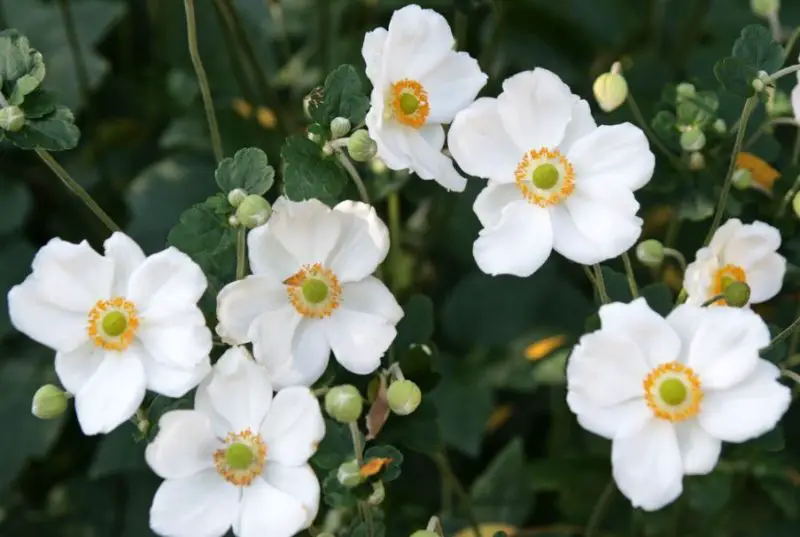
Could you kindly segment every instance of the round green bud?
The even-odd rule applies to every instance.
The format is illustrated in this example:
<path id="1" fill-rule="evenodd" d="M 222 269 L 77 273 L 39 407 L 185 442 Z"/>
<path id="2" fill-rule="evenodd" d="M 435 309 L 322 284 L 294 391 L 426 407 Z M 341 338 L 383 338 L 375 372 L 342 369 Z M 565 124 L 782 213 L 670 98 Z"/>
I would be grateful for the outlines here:
<path id="1" fill-rule="evenodd" d="M 350 132 L 351 128 L 351 122 L 347 118 L 341 117 L 337 117 L 332 120 L 330 127 L 331 135 L 333 139 L 341 138 L 345 136 Z"/>
<path id="2" fill-rule="evenodd" d="M 791 114 L 793 109 L 792 106 L 791 101 L 788 94 L 780 90 L 776 89 L 770 96 L 765 105 L 768 115 L 772 118 L 780 117 Z"/>
<path id="3" fill-rule="evenodd" d="M 558 181 L 560 176 L 556 167 L 549 163 L 538 165 L 534 170 L 532 176 L 532 182 L 538 189 L 548 190 L 554 187 Z"/>
<path id="4" fill-rule="evenodd" d="M 10 106 L 0 109 L 0 129 L 10 132 L 16 132 L 22 129 L 25 123 L 25 115 L 21 108 L 14 106 Z"/>
<path id="5" fill-rule="evenodd" d="M 601 109 L 606 112 L 610 112 L 620 107 L 626 101 L 628 94 L 628 86 L 624 77 L 619 72 L 607 72 L 599 76 L 595 81 L 593 85 L 593 92 L 596 100 Z"/>
<path id="6" fill-rule="evenodd" d="M 764 81 L 759 78 L 754 78 L 751 84 L 753 88 L 756 92 L 762 92 L 765 88 L 766 87 Z"/>
<path id="7" fill-rule="evenodd" d="M 701 129 L 694 128 L 681 132 L 680 141 L 680 145 L 686 152 L 699 151 L 703 149 L 706 143 L 706 137 Z"/>
<path id="8" fill-rule="evenodd" d="M 362 483 L 364 479 L 360 472 L 360 466 L 357 461 L 353 460 L 342 463 L 337 470 L 337 479 L 339 483 L 348 488 L 352 488 Z"/>
<path id="9" fill-rule="evenodd" d="M 357 162 L 366 162 L 373 158 L 377 152 L 377 144 L 371 138 L 367 130 L 361 129 L 352 134 L 348 140 L 347 147 L 350 157 Z"/>
<path id="10" fill-rule="evenodd" d="M 340 385 L 330 389 L 325 396 L 324 404 L 326 412 L 333 418 L 342 423 L 351 423 L 356 421 L 361 415 L 363 408 L 363 398 L 357 389 L 351 385 Z"/>
<path id="11" fill-rule="evenodd" d="M 312 132 L 308 132 L 306 136 L 311 141 L 315 143 L 320 143 L 321 139 L 320 135 L 317 134 Z"/>
<path id="12" fill-rule="evenodd" d="M 794 197 L 792 201 L 792 206 L 795 214 L 799 219 L 800 217 L 800 192 L 798 192 Z"/>
<path id="13" fill-rule="evenodd" d="M 411 536 L 412 537 L 439 537 L 438 534 L 432 531 L 426 530 L 419 530 L 414 532 Z"/>
<path id="14" fill-rule="evenodd" d="M 724 119 L 720 118 L 717 118 L 712 125 L 712 129 L 718 134 L 725 134 L 727 130 L 727 125 Z"/>
<path id="15" fill-rule="evenodd" d="M 35 392 L 32 403 L 32 414 L 36 417 L 42 419 L 53 419 L 62 415 L 66 409 L 69 396 L 65 391 L 54 385 L 47 384 L 42 386 Z"/>
<path id="16" fill-rule="evenodd" d="M 241 443 L 232 443 L 227 449 L 225 455 L 225 460 L 228 467 L 237 470 L 245 470 L 251 465 L 255 457 L 253 452 L 249 445 Z"/>
<path id="17" fill-rule="evenodd" d="M 227 198 L 231 206 L 238 208 L 248 195 L 246 191 L 240 188 L 236 188 L 229 192 Z"/>
<path id="18" fill-rule="evenodd" d="M 270 204 L 264 197 L 257 195 L 247 195 L 238 207 L 236 213 L 236 217 L 240 224 L 250 229 L 260 226 L 267 222 L 272 213 L 272 209 Z"/>
<path id="19" fill-rule="evenodd" d="M 636 257 L 643 265 L 654 268 L 659 267 L 662 263 L 665 256 L 663 244 L 659 241 L 654 239 L 649 239 L 639 243 L 636 248 Z"/>
<path id="20" fill-rule="evenodd" d="M 236 216 L 235 214 L 229 216 L 228 221 L 229 225 L 232 227 L 238 227 L 240 224 L 239 220 Z"/>
<path id="21" fill-rule="evenodd" d="M 696 96 L 696 89 L 694 85 L 688 82 L 684 82 L 676 85 L 676 94 L 679 101 L 685 99 L 692 98 Z"/>
<path id="22" fill-rule="evenodd" d="M 751 187 L 753 182 L 752 173 L 748 170 L 743 168 L 735 169 L 732 179 L 732 183 L 735 188 L 742 191 L 747 189 Z"/>
<path id="23" fill-rule="evenodd" d="M 733 307 L 744 307 L 748 304 L 750 297 L 750 287 L 744 282 L 733 281 L 724 286 L 723 295 L 727 304 Z"/>
<path id="24" fill-rule="evenodd" d="M 415 411 L 421 402 L 422 394 L 420 389 L 417 384 L 409 380 L 399 380 L 392 383 L 387 390 L 387 399 L 391 411 L 398 415 L 404 416 L 410 414 Z"/>
<path id="25" fill-rule="evenodd" d="M 375 481 L 372 485 L 373 489 L 371 494 L 367 499 L 368 503 L 373 506 L 377 506 L 381 504 L 384 500 L 386 495 L 384 485 L 382 481 Z"/>
<path id="26" fill-rule="evenodd" d="M 378 158 L 371 158 L 368 164 L 370 169 L 374 174 L 379 175 L 386 173 L 388 169 L 384 162 Z"/>
<path id="27" fill-rule="evenodd" d="M 706 166 L 706 161 L 704 155 L 700 152 L 695 151 L 689 154 L 689 159 L 688 166 L 690 170 L 695 171 L 703 170 Z"/>
<path id="28" fill-rule="evenodd" d="M 765 18 L 769 18 L 777 14 L 780 8 L 780 0 L 750 0 L 751 11 L 758 16 Z"/>
<path id="29" fill-rule="evenodd" d="M 687 396 L 687 390 L 685 385 L 679 378 L 670 378 L 661 383 L 659 389 L 659 393 L 663 401 L 669 405 L 674 406 L 682 404 L 685 400 Z"/>

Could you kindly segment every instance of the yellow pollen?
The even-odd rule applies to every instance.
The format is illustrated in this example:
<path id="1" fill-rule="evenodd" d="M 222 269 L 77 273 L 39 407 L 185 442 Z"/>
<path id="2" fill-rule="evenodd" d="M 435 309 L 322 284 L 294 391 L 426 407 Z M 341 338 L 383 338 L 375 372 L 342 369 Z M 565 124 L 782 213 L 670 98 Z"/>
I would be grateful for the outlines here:
<path id="1" fill-rule="evenodd" d="M 663 419 L 673 422 L 682 421 L 695 416 L 699 413 L 703 394 L 700 381 L 692 369 L 677 362 L 669 362 L 656 367 L 648 374 L 643 383 L 646 403 L 657 418 Z"/>
<path id="2" fill-rule="evenodd" d="M 713 281 L 709 290 L 710 297 L 714 297 L 722 294 L 729 284 L 736 282 L 747 283 L 746 273 L 742 268 L 736 265 L 728 264 L 717 270 L 714 276 Z M 725 305 L 725 300 L 721 299 L 714 303 L 714 305 Z"/>
<path id="3" fill-rule="evenodd" d="M 99 300 L 88 314 L 87 332 L 91 340 L 98 346 L 108 350 L 123 351 L 129 346 L 139 325 L 136 306 L 131 302 L 120 297 L 116 297 L 109 300 Z"/>
<path id="4" fill-rule="evenodd" d="M 225 440 L 225 447 L 217 450 L 213 453 L 213 458 L 216 469 L 220 476 L 231 484 L 238 486 L 249 486 L 255 478 L 259 476 L 263 471 L 267 453 L 267 449 L 260 434 L 254 434 L 249 428 L 239 433 L 230 433 Z"/>
<path id="5" fill-rule="evenodd" d="M 544 147 L 537 150 L 531 150 L 523 156 L 515 171 L 516 184 L 522 194 L 530 203 L 543 207 L 554 205 L 559 203 L 571 195 L 574 190 L 574 169 L 570 161 L 557 150 L 552 150 Z"/>
<path id="6" fill-rule="evenodd" d="M 320 264 L 316 264 L 303 266 L 300 271 L 288 278 L 283 282 L 287 287 L 287 292 L 289 299 L 297 311 L 305 317 L 321 319 L 330 316 L 340 303 L 342 290 L 337 278 L 331 271 Z"/>
<path id="7" fill-rule="evenodd" d="M 416 129 L 420 128 L 425 124 L 430 112 L 430 108 L 427 93 L 421 84 L 414 80 L 404 79 L 392 84 L 387 104 L 391 111 L 392 115 L 398 122 Z"/>

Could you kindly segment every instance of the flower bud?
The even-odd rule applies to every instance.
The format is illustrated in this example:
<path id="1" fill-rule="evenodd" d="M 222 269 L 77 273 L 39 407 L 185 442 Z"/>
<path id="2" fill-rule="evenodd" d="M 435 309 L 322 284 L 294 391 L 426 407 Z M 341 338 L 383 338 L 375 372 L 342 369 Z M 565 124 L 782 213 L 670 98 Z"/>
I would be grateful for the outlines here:
<path id="1" fill-rule="evenodd" d="M 706 141 L 706 137 L 702 130 L 697 128 L 692 128 L 681 133 L 680 142 L 681 147 L 686 151 L 699 151 L 704 148 Z"/>
<path id="2" fill-rule="evenodd" d="M 692 98 L 696 96 L 696 89 L 694 85 L 688 82 L 684 82 L 676 85 L 676 94 L 679 101 L 685 99 Z"/>
<path id="3" fill-rule="evenodd" d="M 244 189 L 238 188 L 229 191 L 227 198 L 229 202 L 234 208 L 238 208 L 247 196 L 247 193 Z"/>
<path id="4" fill-rule="evenodd" d="M 704 169 L 706 165 L 706 161 L 704 155 L 699 152 L 691 152 L 689 155 L 689 161 L 688 166 L 690 170 L 694 171 L 698 171 Z"/>
<path id="5" fill-rule="evenodd" d="M 372 485 L 373 487 L 373 491 L 367 499 L 368 503 L 373 506 L 378 506 L 384 501 L 385 497 L 385 489 L 384 485 L 382 481 L 375 481 Z"/>
<path id="6" fill-rule="evenodd" d="M 344 486 L 348 488 L 352 488 L 363 482 L 364 478 L 360 472 L 360 467 L 356 459 L 342 463 L 337 470 L 337 480 Z"/>
<path id="7" fill-rule="evenodd" d="M 322 102 L 324 98 L 323 87 L 317 87 L 304 97 L 303 102 L 303 109 L 305 117 L 309 120 L 313 119 L 313 112 Z"/>
<path id="8" fill-rule="evenodd" d="M 776 89 L 770 96 L 765 105 L 769 117 L 774 118 L 781 117 L 787 115 L 791 115 L 793 110 L 790 98 L 787 93 Z"/>
<path id="9" fill-rule="evenodd" d="M 332 120 L 330 127 L 332 139 L 336 139 L 341 138 L 345 136 L 349 133 L 351 129 L 351 125 L 350 121 L 346 118 L 342 117 L 337 117 Z"/>
<path id="10" fill-rule="evenodd" d="M 363 400 L 361 395 L 357 389 L 351 385 L 342 385 L 331 388 L 327 393 L 324 400 L 326 412 L 333 418 L 342 423 L 351 423 L 356 421 L 361 415 L 363 408 Z"/>
<path id="11" fill-rule="evenodd" d="M 750 0 L 751 11 L 758 16 L 765 18 L 769 18 L 777 14 L 780 8 L 780 0 Z"/>
<path id="12" fill-rule="evenodd" d="M 428 530 L 419 530 L 414 532 L 411 536 L 412 537 L 439 537 L 438 534 L 432 531 Z"/>
<path id="13" fill-rule="evenodd" d="M 659 267 L 662 263 L 665 256 L 663 244 L 659 241 L 654 239 L 649 239 L 639 243 L 636 248 L 636 257 L 643 265 L 654 268 Z"/>
<path id="14" fill-rule="evenodd" d="M 272 209 L 270 203 L 260 195 L 247 195 L 237 208 L 236 217 L 240 224 L 250 229 L 260 226 L 267 222 L 272 213 Z"/>
<path id="15" fill-rule="evenodd" d="M 235 214 L 234 215 L 230 215 L 228 219 L 228 222 L 231 227 L 237 227 L 241 224 Z"/>
<path id="16" fill-rule="evenodd" d="M 14 106 L 10 106 L 0 109 L 0 129 L 10 132 L 16 132 L 22 129 L 25 123 L 25 115 L 21 108 Z"/>
<path id="17" fill-rule="evenodd" d="M 747 169 L 743 168 L 739 168 L 734 171 L 732 178 L 732 183 L 735 188 L 742 191 L 747 189 L 752 186 L 753 180 L 752 173 Z"/>
<path id="18" fill-rule="evenodd" d="M 719 118 L 714 121 L 712 128 L 716 133 L 721 135 L 726 133 L 727 129 L 727 125 L 724 119 Z"/>
<path id="19" fill-rule="evenodd" d="M 421 391 L 417 384 L 412 381 L 403 379 L 393 382 L 389 387 L 387 391 L 387 399 L 391 411 L 398 415 L 404 416 L 413 413 L 419 405 L 422 397 Z"/>
<path id="20" fill-rule="evenodd" d="M 800 217 L 800 192 L 798 192 L 794 197 L 792 201 L 792 206 L 795 214 L 799 219 Z"/>
<path id="21" fill-rule="evenodd" d="M 748 304 L 750 296 L 750 288 L 745 282 L 734 281 L 724 286 L 723 293 L 726 302 L 729 306 L 743 308 Z"/>
<path id="22" fill-rule="evenodd" d="M 68 394 L 57 386 L 51 384 L 47 384 L 40 387 L 34 395 L 32 405 L 32 414 L 39 419 L 53 419 L 62 415 L 67 408 Z"/>
<path id="23" fill-rule="evenodd" d="M 601 109 L 606 112 L 610 112 L 620 107 L 626 101 L 628 94 L 628 86 L 624 77 L 618 72 L 611 72 L 603 73 L 596 79 L 593 85 L 593 92 L 596 100 Z"/>
<path id="24" fill-rule="evenodd" d="M 376 157 L 369 160 L 369 167 L 373 174 L 380 175 L 386 173 L 388 169 L 384 162 Z"/>
<path id="25" fill-rule="evenodd" d="M 765 88 L 766 87 L 764 82 L 760 78 L 756 78 L 751 82 L 753 89 L 757 92 L 762 92 Z"/>
<path id="26" fill-rule="evenodd" d="M 377 152 L 377 145 L 374 140 L 371 139 L 367 130 L 361 129 L 352 134 L 348 140 L 347 146 L 350 157 L 357 162 L 366 162 L 374 157 Z"/>

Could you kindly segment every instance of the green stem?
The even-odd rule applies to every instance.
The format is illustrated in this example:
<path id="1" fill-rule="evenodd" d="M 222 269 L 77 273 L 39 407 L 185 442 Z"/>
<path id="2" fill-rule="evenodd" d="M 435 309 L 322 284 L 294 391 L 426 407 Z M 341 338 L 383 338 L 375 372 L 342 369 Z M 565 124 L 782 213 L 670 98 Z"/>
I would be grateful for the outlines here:
<path id="1" fill-rule="evenodd" d="M 732 178 L 735 171 L 737 158 L 742 146 L 748 122 L 753 111 L 758 102 L 758 97 L 754 96 L 747 99 L 743 108 L 739 123 L 739 127 L 737 132 L 729 165 L 724 181 L 723 187 L 717 205 L 711 226 L 704 242 L 704 246 L 707 246 L 720 224 L 726 207 L 727 201 L 732 185 Z"/>
<path id="2" fill-rule="evenodd" d="M 605 285 L 604 278 L 600 264 L 593 265 L 595 280 L 595 285 L 602 304 L 607 304 L 611 302 L 610 298 Z"/>
<path id="3" fill-rule="evenodd" d="M 393 191 L 388 195 L 387 202 L 387 208 L 389 225 L 390 243 L 389 258 L 390 256 L 389 266 L 391 277 L 391 284 L 392 291 L 397 292 L 398 282 L 397 272 L 400 268 L 401 260 L 401 252 L 402 230 L 400 210 L 400 201 L 398 191 Z"/>
<path id="4" fill-rule="evenodd" d="M 800 316 L 794 322 L 785 329 L 773 338 L 769 345 L 764 349 L 763 348 L 762 353 L 770 349 L 785 338 L 790 336 L 800 325 Z"/>
<path id="5" fill-rule="evenodd" d="M 621 257 L 622 257 L 623 262 L 625 269 L 629 287 L 632 297 L 635 298 L 639 297 L 639 292 L 634 273 L 632 264 L 628 253 L 624 252 Z"/>
<path id="6" fill-rule="evenodd" d="M 45 150 L 38 148 L 34 151 L 44 163 L 59 177 L 66 187 L 82 200 L 85 205 L 97 216 L 110 231 L 114 232 L 122 230 L 99 205 L 94 200 L 83 187 L 81 187 L 57 161 Z"/>
<path id="7" fill-rule="evenodd" d="M 790 339 L 788 344 L 788 348 L 787 357 L 791 358 L 791 357 L 795 355 L 798 345 L 800 342 L 800 331 L 794 331 Z M 796 314 L 799 319 L 800 317 L 800 303 L 799 301 Z"/>
<path id="8" fill-rule="evenodd" d="M 720 300 L 724 300 L 725 298 L 724 294 L 719 294 L 707 300 L 703 303 L 702 302 L 701 307 L 707 307 L 712 305 L 718 301 Z"/>
<path id="9" fill-rule="evenodd" d="M 363 451 L 364 447 L 361 441 L 361 432 L 356 421 L 349 423 L 349 429 L 351 436 L 353 446 L 356 459 L 359 465 L 362 465 L 364 461 L 363 458 Z"/>
<path id="10" fill-rule="evenodd" d="M 598 499 L 594 507 L 587 524 L 585 536 L 588 537 L 595 537 L 598 533 L 603 518 L 607 510 L 610 505 L 610 501 L 616 488 L 613 479 L 608 484 Z"/>
<path id="11" fill-rule="evenodd" d="M 453 471 L 445 452 L 440 452 L 431 456 L 434 462 L 439 469 L 443 481 L 449 483 L 451 487 L 459 498 L 474 535 L 476 537 L 480 537 L 480 530 L 478 521 L 474 511 L 469 493 L 465 489 Z"/>
<path id="12" fill-rule="evenodd" d="M 795 382 L 799 384 L 800 384 L 800 375 L 792 371 L 787 369 L 783 369 L 781 372 L 783 375 L 791 379 Z"/>
<path id="13" fill-rule="evenodd" d="M 342 166 L 346 171 L 353 181 L 357 188 L 362 202 L 369 204 L 370 201 L 367 189 L 356 168 L 345 154 L 339 150 L 335 150 L 337 159 Z"/>
<path id="14" fill-rule="evenodd" d="M 670 257 L 676 260 L 682 269 L 685 273 L 686 267 L 686 259 L 680 251 L 670 248 L 665 247 L 663 251 L 665 257 Z"/>
<path id="15" fill-rule="evenodd" d="M 199 52 L 197 38 L 197 32 L 194 5 L 194 0 L 184 0 L 187 28 L 187 37 L 189 50 L 191 58 L 200 88 L 204 107 L 208 123 L 214 155 L 217 163 L 221 162 L 224 156 L 221 138 L 206 72 L 203 65 Z"/>
<path id="16" fill-rule="evenodd" d="M 800 71 L 800 64 L 795 64 L 781 69 L 768 76 L 773 83 L 784 76 Z"/>
<path id="17" fill-rule="evenodd" d="M 627 97 L 627 103 L 636 121 L 640 126 L 650 141 L 676 168 L 679 172 L 683 173 L 684 169 L 683 163 L 669 150 L 652 130 L 645 118 L 634 98 L 630 90 Z"/>
<path id="18" fill-rule="evenodd" d="M 237 233 L 237 246 L 236 250 L 237 252 L 236 275 L 237 280 L 244 279 L 246 272 L 246 228 L 242 226 L 239 229 Z"/>
<path id="19" fill-rule="evenodd" d="M 800 27 L 797 27 L 793 32 L 789 38 L 784 48 L 784 62 L 787 60 L 797 40 L 800 36 Z"/>

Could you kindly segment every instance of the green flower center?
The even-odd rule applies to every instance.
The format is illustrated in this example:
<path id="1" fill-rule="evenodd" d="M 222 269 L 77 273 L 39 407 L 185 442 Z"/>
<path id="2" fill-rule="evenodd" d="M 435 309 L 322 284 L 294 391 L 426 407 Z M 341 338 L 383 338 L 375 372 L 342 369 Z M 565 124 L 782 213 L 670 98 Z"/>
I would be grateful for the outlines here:
<path id="1" fill-rule="evenodd" d="M 557 169 L 553 164 L 545 163 L 536 167 L 532 175 L 532 182 L 538 189 L 548 190 L 555 186 L 559 179 L 559 173 Z"/>
<path id="2" fill-rule="evenodd" d="M 116 337 L 124 333 L 128 325 L 127 317 L 122 313 L 118 311 L 112 311 L 103 316 L 102 325 L 103 332 L 109 336 Z"/>
<path id="3" fill-rule="evenodd" d="M 419 107 L 420 103 L 419 99 L 410 93 L 403 93 L 399 99 L 401 109 L 405 114 L 409 115 L 415 113 Z"/>
<path id="4" fill-rule="evenodd" d="M 227 448 L 225 456 L 226 463 L 229 468 L 236 470 L 244 470 L 250 467 L 254 460 L 254 455 L 252 449 L 247 445 L 243 443 L 233 443 Z"/>
<path id="5" fill-rule="evenodd" d="M 687 390 L 685 384 L 680 380 L 676 378 L 670 378 L 661 383 L 659 390 L 660 397 L 665 403 L 672 406 L 676 406 L 681 404 L 686 400 L 687 394 Z"/>
<path id="6" fill-rule="evenodd" d="M 312 304 L 318 304 L 324 301 L 328 295 L 328 285 L 322 280 L 314 278 L 310 278 L 302 283 L 302 294 L 306 301 Z"/>

